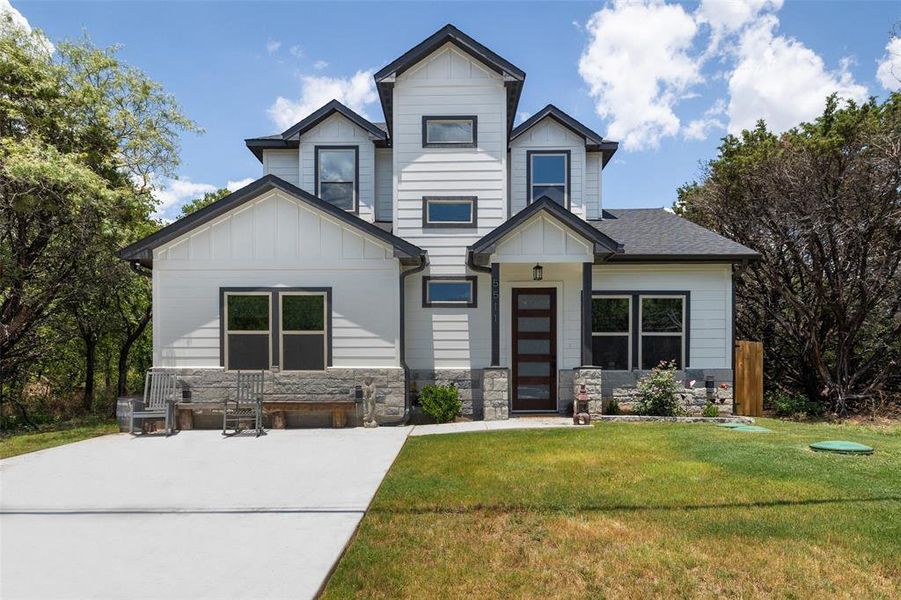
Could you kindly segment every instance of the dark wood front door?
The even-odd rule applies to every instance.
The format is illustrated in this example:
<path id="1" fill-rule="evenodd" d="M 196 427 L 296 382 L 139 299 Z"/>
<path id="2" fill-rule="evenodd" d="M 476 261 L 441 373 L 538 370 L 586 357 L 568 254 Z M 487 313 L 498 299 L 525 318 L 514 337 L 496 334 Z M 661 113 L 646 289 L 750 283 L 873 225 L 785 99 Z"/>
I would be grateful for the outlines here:
<path id="1" fill-rule="evenodd" d="M 556 358 L 557 354 L 556 339 L 556 288 L 514 288 L 512 292 L 512 411 L 556 411 Z"/>

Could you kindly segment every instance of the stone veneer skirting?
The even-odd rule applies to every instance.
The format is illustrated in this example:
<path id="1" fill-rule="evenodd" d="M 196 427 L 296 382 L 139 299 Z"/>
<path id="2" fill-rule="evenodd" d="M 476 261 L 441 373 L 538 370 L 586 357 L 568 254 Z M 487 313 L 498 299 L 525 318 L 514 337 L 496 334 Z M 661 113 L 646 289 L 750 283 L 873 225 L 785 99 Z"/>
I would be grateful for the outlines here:
<path id="1" fill-rule="evenodd" d="M 476 419 L 483 419 L 482 384 L 483 369 L 437 369 L 435 370 L 411 370 L 411 383 L 416 385 L 416 390 L 421 390 L 424 385 L 455 385 L 458 390 L 462 406 L 460 415 Z"/>
<path id="2" fill-rule="evenodd" d="M 264 377 L 264 393 L 266 402 L 283 401 L 287 402 L 349 400 L 354 400 L 356 387 L 362 385 L 365 377 L 372 375 L 376 389 L 376 411 L 378 420 L 395 421 L 403 416 L 404 408 L 405 385 L 404 370 L 400 368 L 351 368 L 331 367 L 323 371 L 267 371 Z M 235 392 L 237 374 L 233 371 L 226 371 L 222 368 L 175 368 L 155 367 L 154 371 L 174 372 L 177 376 L 181 389 L 179 396 L 182 403 L 188 399 L 202 408 L 204 403 L 221 403 L 225 397 L 232 398 Z M 179 408 L 188 408 L 182 404 Z"/>

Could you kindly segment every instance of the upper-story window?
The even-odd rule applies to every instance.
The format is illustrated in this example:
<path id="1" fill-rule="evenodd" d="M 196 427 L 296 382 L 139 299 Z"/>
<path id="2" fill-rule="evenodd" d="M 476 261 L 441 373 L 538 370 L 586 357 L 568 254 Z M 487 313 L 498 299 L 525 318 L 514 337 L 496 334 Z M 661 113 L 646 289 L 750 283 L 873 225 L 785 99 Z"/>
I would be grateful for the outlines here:
<path id="1" fill-rule="evenodd" d="M 527 151 L 527 168 L 529 203 L 546 196 L 564 207 L 569 208 L 570 174 L 570 151 L 542 151 Z"/>
<path id="2" fill-rule="evenodd" d="M 339 208 L 352 212 L 357 212 L 358 208 L 359 186 L 359 146 L 315 146 L 315 181 L 316 195 L 323 200 L 330 203 Z"/>
<path id="3" fill-rule="evenodd" d="M 424 228 L 473 228 L 477 226 L 477 198 L 473 196 L 444 196 L 440 197 L 423 197 L 423 220 L 422 224 Z"/>
<path id="4" fill-rule="evenodd" d="M 422 147 L 443 147 L 474 148 L 477 144 L 477 116 L 422 116 Z"/>

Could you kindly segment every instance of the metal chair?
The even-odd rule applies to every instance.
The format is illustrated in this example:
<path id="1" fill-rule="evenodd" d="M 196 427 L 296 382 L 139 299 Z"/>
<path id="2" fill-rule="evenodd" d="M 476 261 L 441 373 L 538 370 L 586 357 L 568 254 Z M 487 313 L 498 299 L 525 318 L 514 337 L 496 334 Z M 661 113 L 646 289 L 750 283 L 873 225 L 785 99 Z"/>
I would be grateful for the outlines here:
<path id="1" fill-rule="evenodd" d="M 237 376 L 237 386 L 234 399 L 225 398 L 223 408 L 223 435 L 227 435 L 227 430 L 231 425 L 236 435 L 240 430 L 242 421 L 253 421 L 257 438 L 263 433 L 262 418 L 262 408 L 264 372 L 246 372 L 238 371 Z"/>
<path id="2" fill-rule="evenodd" d="M 134 424 L 135 418 L 155 418 L 164 417 L 166 436 L 170 434 L 174 427 L 174 412 L 176 400 L 175 393 L 177 385 L 175 373 L 147 371 L 145 382 L 143 401 L 134 401 L 131 406 L 129 428 L 130 433 L 134 433 Z"/>

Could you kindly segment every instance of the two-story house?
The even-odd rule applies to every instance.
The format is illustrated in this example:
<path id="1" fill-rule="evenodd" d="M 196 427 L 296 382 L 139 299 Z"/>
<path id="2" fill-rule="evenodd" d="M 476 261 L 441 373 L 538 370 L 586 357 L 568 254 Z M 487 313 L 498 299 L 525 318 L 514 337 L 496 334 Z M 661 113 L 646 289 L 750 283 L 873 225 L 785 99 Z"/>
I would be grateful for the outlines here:
<path id="1" fill-rule="evenodd" d="M 263 178 L 125 248 L 120 256 L 153 270 L 153 367 L 177 371 L 187 395 L 200 404 L 222 398 L 236 370 L 265 369 L 268 402 L 350 397 L 366 375 L 375 377 L 381 422 L 405 421 L 414 391 L 429 382 L 457 384 L 468 416 L 490 419 L 521 413 L 567 411 L 575 385 L 584 384 L 593 400 L 634 385 L 641 373 L 665 360 L 674 360 L 688 379 L 733 383 L 733 267 L 758 256 L 753 251 L 661 209 L 604 209 L 602 198 L 603 172 L 618 147 L 551 104 L 513 127 L 526 72 L 448 24 L 374 75 L 385 123 L 372 123 L 335 100 L 281 133 L 244 141 L 263 166 Z"/>

